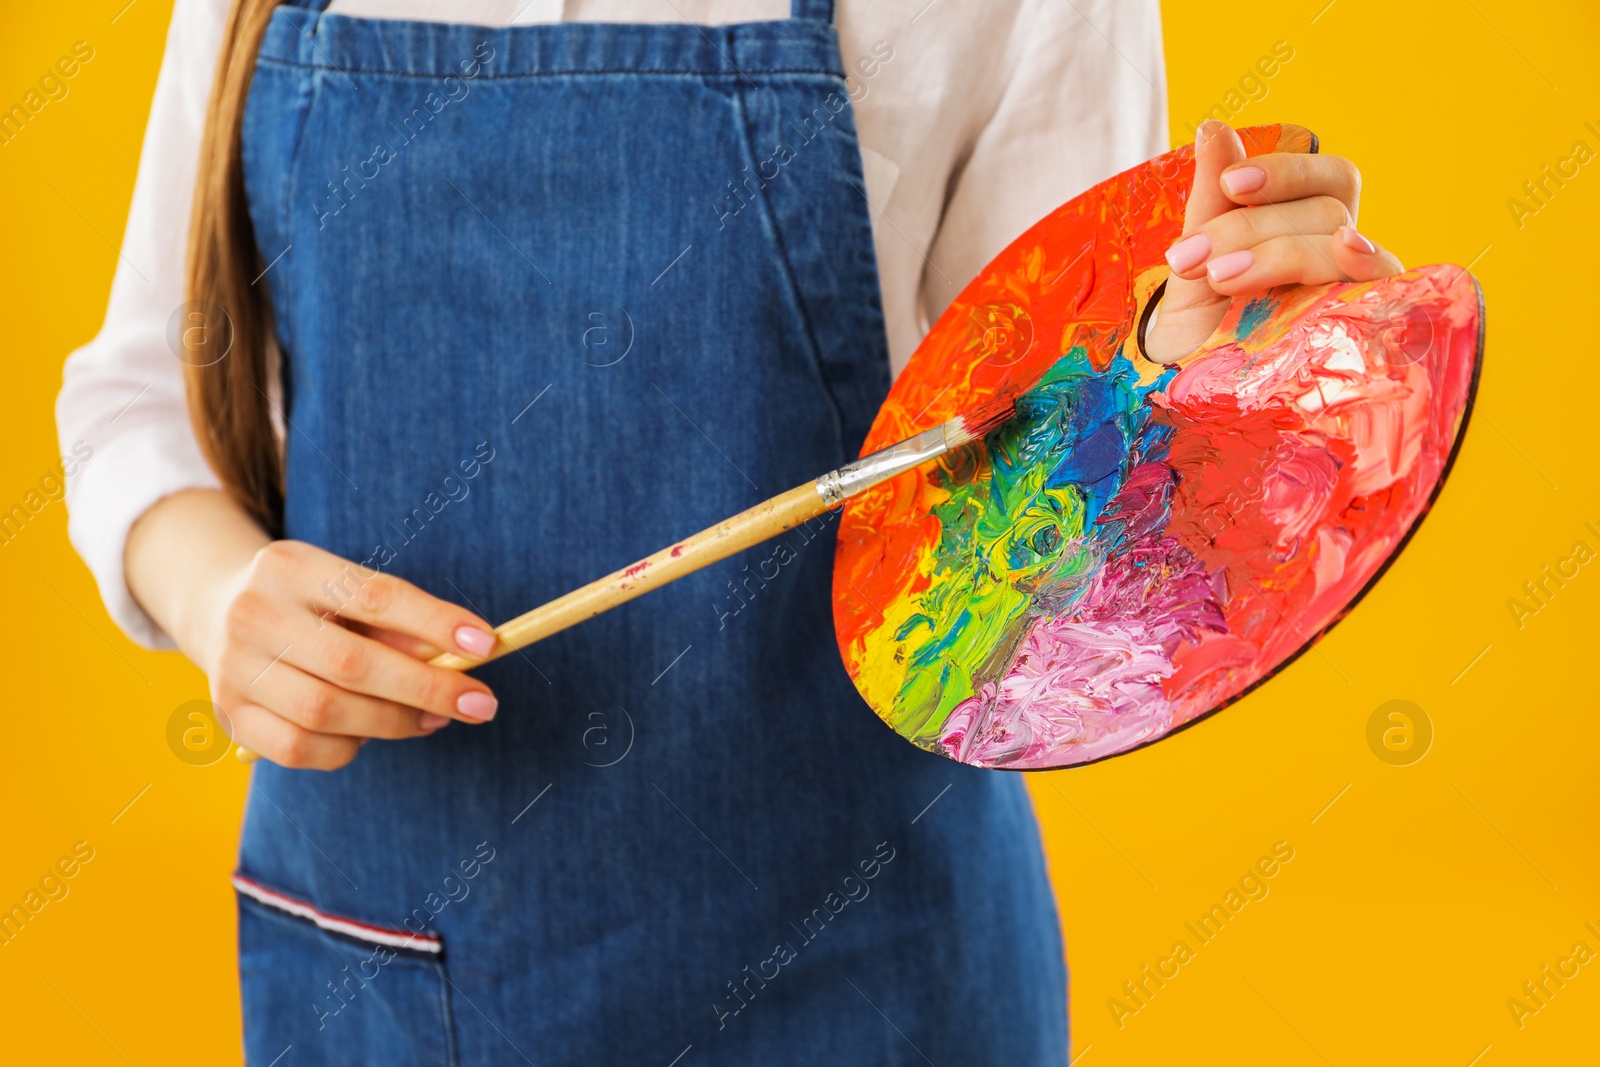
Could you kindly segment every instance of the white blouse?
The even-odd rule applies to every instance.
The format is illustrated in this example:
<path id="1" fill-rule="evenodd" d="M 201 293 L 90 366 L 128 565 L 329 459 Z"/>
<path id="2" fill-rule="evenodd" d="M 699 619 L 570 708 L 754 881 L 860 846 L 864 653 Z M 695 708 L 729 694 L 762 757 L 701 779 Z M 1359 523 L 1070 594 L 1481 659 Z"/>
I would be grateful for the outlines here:
<path id="1" fill-rule="evenodd" d="M 985 263 L 1046 212 L 1095 183 L 1167 148 L 1164 66 L 1157 0 L 840 0 L 836 19 L 859 130 L 892 367 L 898 373 L 932 322 Z M 124 583 L 123 552 L 129 529 L 148 507 L 178 490 L 219 485 L 203 458 L 187 418 L 181 365 L 167 339 L 169 319 L 184 300 L 184 252 L 204 119 L 229 0 L 177 0 L 155 94 L 108 312 L 100 334 L 68 358 L 56 411 L 62 454 L 93 453 L 68 479 L 69 536 L 95 576 L 111 616 L 132 639 L 151 648 L 173 643 L 137 605 Z M 503 25 L 561 21 L 726 23 L 788 17 L 789 0 L 332 0 L 330 14 Z"/>

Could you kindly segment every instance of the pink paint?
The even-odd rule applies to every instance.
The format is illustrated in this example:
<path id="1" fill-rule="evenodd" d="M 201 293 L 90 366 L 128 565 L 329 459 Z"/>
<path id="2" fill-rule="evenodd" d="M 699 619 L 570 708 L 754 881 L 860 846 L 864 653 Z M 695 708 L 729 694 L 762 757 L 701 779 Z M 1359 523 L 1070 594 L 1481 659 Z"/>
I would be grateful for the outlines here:
<path id="1" fill-rule="evenodd" d="M 1291 657 L 1346 610 L 1420 517 L 1441 477 L 1470 381 L 1475 332 L 1458 334 L 1457 343 L 1390 362 L 1394 353 L 1380 342 L 1395 301 L 1450 308 L 1438 298 L 1439 275 L 1420 273 L 1347 294 L 1261 352 L 1224 344 L 1187 366 L 1150 402 L 1173 434 L 1164 459 L 1135 466 L 1098 522 L 1120 524 L 1125 544 L 1110 555 L 1070 611 L 1033 619 L 1008 671 L 953 710 L 940 741 L 949 755 L 965 762 L 1025 769 L 1096 759 L 1157 737 L 1238 696 L 1269 667 Z"/>

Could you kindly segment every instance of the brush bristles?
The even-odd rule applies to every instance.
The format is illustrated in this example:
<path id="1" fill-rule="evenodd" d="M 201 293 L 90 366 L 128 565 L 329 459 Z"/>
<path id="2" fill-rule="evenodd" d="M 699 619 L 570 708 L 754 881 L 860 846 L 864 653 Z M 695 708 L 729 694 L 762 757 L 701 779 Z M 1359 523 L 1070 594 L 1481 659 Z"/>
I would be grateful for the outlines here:
<path id="1" fill-rule="evenodd" d="M 1015 414 L 1015 398 L 1011 396 L 999 396 L 989 400 L 958 417 L 947 422 L 944 427 L 946 443 L 952 449 L 982 438 L 1010 419 Z"/>

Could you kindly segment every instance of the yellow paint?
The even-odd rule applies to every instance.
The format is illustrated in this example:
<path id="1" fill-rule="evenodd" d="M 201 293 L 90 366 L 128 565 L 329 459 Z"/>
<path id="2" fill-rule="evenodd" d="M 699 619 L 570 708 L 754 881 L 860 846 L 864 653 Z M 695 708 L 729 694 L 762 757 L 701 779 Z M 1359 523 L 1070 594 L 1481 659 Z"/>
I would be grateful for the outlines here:
<path id="1" fill-rule="evenodd" d="M 865 650 L 855 657 L 859 672 L 854 680 L 870 707 L 893 708 L 904 678 L 904 669 L 895 665 L 893 649 L 905 646 L 895 636 L 901 628 L 918 610 L 916 598 L 902 595 L 883 607 L 885 621 L 867 634 L 863 642 Z M 925 545 L 919 549 L 918 573 L 925 573 L 932 564 L 932 547 Z"/>
<path id="2" fill-rule="evenodd" d="M 1549 385 L 1548 350 L 1585 336 L 1571 312 L 1591 305 L 1593 238 L 1600 230 L 1600 178 L 1587 166 L 1538 207 L 1522 186 L 1597 137 L 1584 123 L 1600 119 L 1600 9 L 1577 0 L 1380 3 L 1370 0 L 1164 4 L 1175 138 L 1283 40 L 1294 50 L 1237 121 L 1299 121 L 1365 168 L 1361 228 L 1412 263 L 1474 260 L 1489 299 L 1489 353 L 1477 415 L 1448 488 L 1405 556 L 1319 649 L 1217 719 L 1134 755 L 1089 768 L 1029 777 L 1068 933 L 1079 1067 L 1265 1062 L 1295 1067 L 1432 1064 L 1489 1067 L 1542 1067 L 1593 1060 L 1600 979 L 1588 964 L 1536 1013 L 1513 1013 L 1506 1003 L 1584 940 L 1600 951 L 1600 855 L 1594 847 L 1600 715 L 1590 664 L 1600 643 L 1600 578 L 1585 568 L 1542 607 L 1515 615 L 1506 604 L 1600 525 L 1600 499 L 1582 350 L 1570 354 L 1571 386 Z M 53 501 L 0 554 L 7 659 L 0 906 L 18 901 L 81 840 L 95 855 L 0 957 L 4 1061 L 17 1063 L 226 1065 L 240 1062 L 230 872 L 249 771 L 227 758 L 205 768 L 182 764 L 166 746 L 168 718 L 207 690 L 199 673 L 175 656 L 143 653 L 116 634 L 65 537 L 65 509 Z M 79 39 L 96 55 L 0 156 L 5 417 L 0 420 L 0 503 L 18 502 L 57 459 L 52 412 L 62 357 L 99 328 L 125 214 L 172 0 L 114 0 L 8 4 L 0 40 L 0 105 L 18 100 Z M 1367 719 L 1389 700 L 1414 701 L 1433 722 L 1432 750 L 1411 767 L 1380 762 L 1367 747 Z M 1212 943 L 1200 947 L 1186 930 L 1282 840 L 1295 851 Z M 1107 1004 L 1149 964 L 1178 973 L 1119 1028 Z"/>

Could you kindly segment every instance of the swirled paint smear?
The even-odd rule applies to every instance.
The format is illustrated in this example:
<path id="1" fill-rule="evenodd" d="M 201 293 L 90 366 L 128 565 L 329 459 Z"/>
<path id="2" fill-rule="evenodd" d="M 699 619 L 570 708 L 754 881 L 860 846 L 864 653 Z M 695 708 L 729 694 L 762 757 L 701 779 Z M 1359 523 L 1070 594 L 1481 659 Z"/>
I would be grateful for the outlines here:
<path id="1" fill-rule="evenodd" d="M 976 447 L 930 470 L 913 472 L 849 504 L 843 519 L 835 576 L 835 618 L 846 665 L 869 704 L 901 734 L 929 750 L 981 766 L 1035 769 L 1083 763 L 1138 747 L 1218 708 L 1269 676 L 1338 620 L 1402 545 L 1442 482 L 1467 412 L 1478 363 L 1481 313 L 1475 282 L 1457 267 L 1426 268 L 1374 283 L 1288 289 L 1239 303 L 1205 349 L 1170 369 L 1147 362 L 1130 339 L 1134 318 L 1166 272 L 1160 254 L 1178 234 L 1193 156 L 1185 149 L 1108 182 L 1058 210 L 999 257 L 947 312 L 899 380 L 865 447 L 873 449 L 1025 382 L 1015 418 Z M 1247 138 L 1256 151 L 1304 133 L 1268 129 Z"/>

